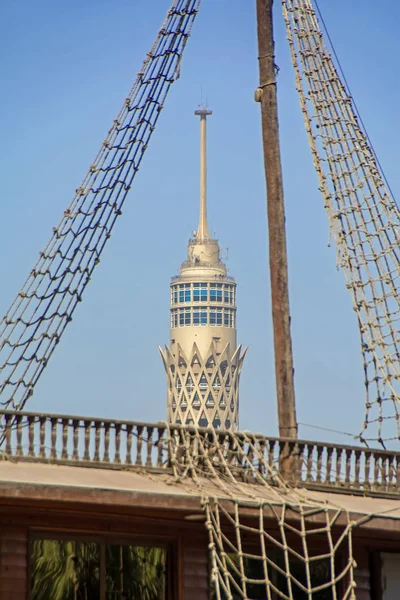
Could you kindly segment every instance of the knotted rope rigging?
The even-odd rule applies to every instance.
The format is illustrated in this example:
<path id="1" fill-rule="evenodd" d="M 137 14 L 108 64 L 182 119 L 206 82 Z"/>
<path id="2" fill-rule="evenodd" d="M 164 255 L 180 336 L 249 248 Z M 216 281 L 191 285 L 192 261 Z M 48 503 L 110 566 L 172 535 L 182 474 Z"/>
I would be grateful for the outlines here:
<path id="1" fill-rule="evenodd" d="M 279 473 L 281 465 L 271 463 L 262 440 L 250 432 L 225 432 L 184 427 L 170 427 L 168 445 L 175 478 L 193 494 L 192 480 L 197 484 L 209 537 L 209 549 L 211 562 L 212 598 L 219 600 L 234 600 L 256 598 L 295 600 L 301 597 L 310 600 L 322 600 L 329 597 L 333 600 L 355 600 L 356 578 L 355 574 L 356 564 L 353 553 L 353 530 L 369 520 L 368 516 L 353 521 L 349 512 L 337 504 L 316 499 L 307 492 L 294 488 L 290 483 L 290 469 L 302 469 L 303 465 L 294 456 L 285 480 Z"/>
<path id="2" fill-rule="evenodd" d="M 106 245 L 149 143 L 172 83 L 179 77 L 182 56 L 202 0 L 174 0 L 163 24 L 135 82 L 88 173 L 59 224 L 53 231 L 53 235 L 0 325 L 0 406 L 12 409 L 21 409 L 34 390 L 35 385 L 59 341 L 77 306 Z"/>
<path id="3" fill-rule="evenodd" d="M 361 128 L 352 99 L 341 80 L 324 40 L 311 0 L 281 0 L 301 104 L 314 162 L 338 255 L 338 262 L 344 273 L 359 325 L 366 390 L 366 412 L 360 436 L 361 440 L 378 440 L 383 444 L 385 440 L 400 438 L 399 404 L 400 396 L 400 343 L 398 323 L 400 319 L 399 289 L 400 285 L 399 248 L 400 211 L 386 184 L 375 154 Z"/>

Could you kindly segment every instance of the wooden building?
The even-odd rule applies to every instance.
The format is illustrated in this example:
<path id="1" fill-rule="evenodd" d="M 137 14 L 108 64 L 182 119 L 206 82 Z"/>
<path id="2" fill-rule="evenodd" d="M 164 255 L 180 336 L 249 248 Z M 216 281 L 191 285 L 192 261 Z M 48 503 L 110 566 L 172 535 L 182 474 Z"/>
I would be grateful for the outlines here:
<path id="1" fill-rule="evenodd" d="M 7 431 L 0 469 L 0 598 L 10 600 L 70 598 L 74 599 L 153 598 L 188 600 L 206 600 L 211 595 L 209 549 L 210 537 L 202 504 L 205 489 L 210 498 L 218 496 L 225 510 L 230 511 L 229 484 L 233 489 L 234 483 L 225 483 L 225 492 L 205 473 L 201 482 L 196 476 L 177 477 L 174 463 L 182 462 L 184 454 L 179 447 L 189 429 L 173 425 L 172 433 L 180 438 L 175 444 L 171 444 L 171 431 L 163 424 L 148 424 L 20 413 L 4 416 Z M 356 523 L 351 540 L 353 556 L 357 564 L 354 573 L 356 600 L 393 600 L 397 597 L 400 557 L 400 494 L 398 478 L 398 456 L 394 453 L 306 442 L 287 441 L 258 437 L 271 464 L 280 465 L 283 453 L 299 456 L 301 468 L 292 469 L 292 484 L 314 505 L 340 506 L 341 513 L 336 520 L 332 519 L 332 530 L 342 531 L 346 518 Z M 236 474 L 241 486 L 235 492 L 239 497 L 247 487 L 255 491 L 257 485 Z M 57 596 L 53 584 L 57 577 L 64 578 L 64 595 Z M 265 522 L 272 535 L 277 522 L 265 512 Z M 120 555 L 128 566 L 111 564 Z M 56 553 L 64 556 L 64 563 L 54 564 Z M 308 518 L 317 528 L 320 515 Z M 127 559 L 127 549 L 134 550 L 134 559 Z M 151 579 L 157 581 L 158 589 L 151 590 Z M 312 598 L 334 598 L 316 593 Z M 249 507 L 248 524 L 254 520 Z M 302 594 L 293 592 L 293 598 L 304 598 Z M 85 585 L 80 579 L 85 568 Z M 341 560 L 339 550 L 334 560 Z M 142 582 L 134 581 L 135 577 L 142 577 Z M 114 590 L 107 589 L 111 580 Z"/>

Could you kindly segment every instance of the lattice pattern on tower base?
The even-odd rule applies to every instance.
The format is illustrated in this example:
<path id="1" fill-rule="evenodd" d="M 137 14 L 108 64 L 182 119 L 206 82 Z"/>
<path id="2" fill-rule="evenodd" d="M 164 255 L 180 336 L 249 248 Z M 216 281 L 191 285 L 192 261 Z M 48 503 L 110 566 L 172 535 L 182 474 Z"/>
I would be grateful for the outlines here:
<path id="1" fill-rule="evenodd" d="M 240 344 L 232 355 L 229 343 L 220 353 L 213 341 L 209 350 L 203 357 L 195 342 L 190 356 L 186 356 L 179 344 L 176 344 L 173 352 L 167 345 L 164 352 L 159 348 L 167 375 L 168 397 L 168 422 L 191 425 L 221 427 L 225 429 L 238 428 L 239 381 L 246 350 L 243 352 Z"/>
<path id="2" fill-rule="evenodd" d="M 338 262 L 344 273 L 357 317 L 361 336 L 361 344 L 367 393 L 365 418 L 360 436 L 362 440 L 377 439 L 383 444 L 385 439 L 400 439 L 399 403 L 400 395 L 400 341 L 398 324 L 400 320 L 400 270 L 399 263 L 400 249 L 400 212 L 385 182 L 376 157 L 367 137 L 361 128 L 352 99 L 341 80 L 324 40 L 311 0 L 282 0 L 283 10 L 301 104 L 316 169 L 338 255 Z"/>

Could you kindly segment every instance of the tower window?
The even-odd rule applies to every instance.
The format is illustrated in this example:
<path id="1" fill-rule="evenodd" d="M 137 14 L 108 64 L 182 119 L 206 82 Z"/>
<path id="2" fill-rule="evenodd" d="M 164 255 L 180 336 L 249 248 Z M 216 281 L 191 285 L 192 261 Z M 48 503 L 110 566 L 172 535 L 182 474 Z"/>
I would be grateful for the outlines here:
<path id="1" fill-rule="evenodd" d="M 222 324 L 222 309 L 218 308 L 210 308 L 210 325 L 219 326 L 217 325 L 221 326 Z"/>
<path id="2" fill-rule="evenodd" d="M 179 325 L 182 326 L 189 326 L 191 323 L 191 312 L 190 308 L 181 308 L 183 309 L 179 309 Z"/>
<path id="3" fill-rule="evenodd" d="M 233 328 L 235 326 L 234 323 L 234 313 L 233 309 L 224 308 L 224 326 Z"/>
<path id="4" fill-rule="evenodd" d="M 171 304 L 177 304 L 178 300 L 178 291 L 177 286 L 173 286 L 171 289 Z"/>
<path id="5" fill-rule="evenodd" d="M 210 301 L 213 301 L 222 302 L 222 284 L 218 283 L 211 283 L 210 286 Z"/>
<path id="6" fill-rule="evenodd" d="M 189 307 L 184 307 L 173 309 L 171 309 L 171 328 L 187 326 L 205 326 L 209 325 L 215 327 L 223 326 L 233 328 L 235 327 L 235 310 L 231 308 L 210 307 L 202 306 L 194 306 L 193 308 Z"/>
<path id="7" fill-rule="evenodd" d="M 179 287 L 179 301 L 180 303 L 189 302 L 191 301 L 191 288 L 190 284 L 180 284 Z"/>
<path id="8" fill-rule="evenodd" d="M 224 289 L 224 302 L 227 304 L 234 304 L 234 286 L 232 285 L 225 284 Z"/>
<path id="9" fill-rule="evenodd" d="M 207 283 L 194 283 L 193 286 L 193 301 L 196 302 L 207 302 L 208 298 L 208 287 Z"/>
<path id="10" fill-rule="evenodd" d="M 193 308 L 193 325 L 196 326 L 207 325 L 207 308 L 198 306 Z"/>

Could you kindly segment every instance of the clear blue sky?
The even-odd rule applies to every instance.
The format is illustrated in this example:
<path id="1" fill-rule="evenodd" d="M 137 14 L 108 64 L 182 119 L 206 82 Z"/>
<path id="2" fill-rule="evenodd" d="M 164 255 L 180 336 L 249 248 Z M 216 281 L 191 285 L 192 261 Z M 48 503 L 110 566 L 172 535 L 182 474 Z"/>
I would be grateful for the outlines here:
<path id="1" fill-rule="evenodd" d="M 169 342 L 169 281 L 185 257 L 187 240 L 197 224 L 198 198 L 198 123 L 192 113 L 205 97 L 214 113 L 209 126 L 209 210 L 211 225 L 223 248 L 229 248 L 229 270 L 238 282 L 238 339 L 249 348 L 241 379 L 240 427 L 276 435 L 277 428 L 267 254 L 266 215 L 259 107 L 252 98 L 258 80 L 254 0 L 205 0 L 183 59 L 181 78 L 173 88 L 121 218 L 73 320 L 45 372 L 27 409 L 154 421 L 165 419 L 166 383 L 157 345 Z M 46 0 L 5 0 L 0 6 L 0 66 L 2 85 L 0 120 L 2 151 L 1 171 L 0 312 L 4 314 L 78 187 L 135 77 L 170 4 L 170 0 L 69 0 L 68 4 Z M 328 226 L 304 130 L 280 10 L 280 2 L 276 1 L 276 33 L 282 154 L 285 182 L 292 322 L 298 421 L 358 434 L 363 416 L 364 393 L 357 325 L 342 273 L 335 270 L 335 248 L 328 248 Z M 400 5 L 379 6 L 371 0 L 320 0 L 320 5 L 359 108 L 395 193 L 399 189 L 398 144 L 400 133 L 398 105 L 398 69 Z M 300 426 L 300 436 L 352 441 L 337 435 Z"/>

